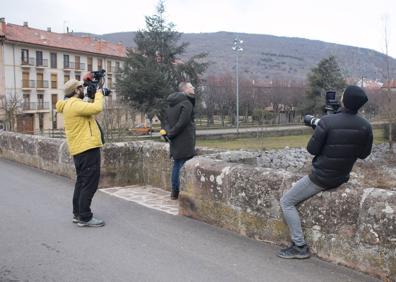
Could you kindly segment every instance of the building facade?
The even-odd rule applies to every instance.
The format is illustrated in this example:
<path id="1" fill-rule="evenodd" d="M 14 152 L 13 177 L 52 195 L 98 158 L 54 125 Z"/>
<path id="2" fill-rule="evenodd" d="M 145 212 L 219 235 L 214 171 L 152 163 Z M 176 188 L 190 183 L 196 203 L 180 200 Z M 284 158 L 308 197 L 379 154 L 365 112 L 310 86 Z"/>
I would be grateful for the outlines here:
<path id="1" fill-rule="evenodd" d="M 6 23 L 4 18 L 0 18 L 0 97 L 1 101 L 0 108 L 0 124 L 20 132 L 33 134 L 53 129 L 63 129 L 62 115 L 57 114 L 55 108 L 56 102 L 64 97 L 64 85 L 68 80 L 74 78 L 80 81 L 85 73 L 102 69 L 106 70 L 106 81 L 105 86 L 113 91 L 112 95 L 106 98 L 109 105 L 117 98 L 114 87 L 117 73 L 126 57 L 126 48 L 121 44 L 116 44 L 88 37 L 81 37 L 70 34 L 54 33 L 49 29 L 45 31 L 29 27 L 27 23 L 20 25 Z M 13 107 L 15 107 L 13 116 Z"/>

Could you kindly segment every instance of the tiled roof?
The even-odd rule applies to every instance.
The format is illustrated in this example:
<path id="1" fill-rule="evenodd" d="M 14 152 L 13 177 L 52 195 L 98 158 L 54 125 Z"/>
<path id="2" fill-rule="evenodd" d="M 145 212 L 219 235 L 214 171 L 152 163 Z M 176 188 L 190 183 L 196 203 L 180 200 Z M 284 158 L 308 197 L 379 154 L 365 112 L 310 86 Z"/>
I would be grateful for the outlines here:
<path id="1" fill-rule="evenodd" d="M 87 52 L 111 56 L 124 57 L 126 56 L 126 49 L 124 45 L 120 44 L 116 44 L 101 40 L 96 40 L 91 37 L 82 37 L 69 34 L 58 33 L 36 29 L 24 26 L 6 23 L 6 28 L 4 33 L 7 40 L 28 43 L 38 45 L 65 49 L 82 52 Z"/>

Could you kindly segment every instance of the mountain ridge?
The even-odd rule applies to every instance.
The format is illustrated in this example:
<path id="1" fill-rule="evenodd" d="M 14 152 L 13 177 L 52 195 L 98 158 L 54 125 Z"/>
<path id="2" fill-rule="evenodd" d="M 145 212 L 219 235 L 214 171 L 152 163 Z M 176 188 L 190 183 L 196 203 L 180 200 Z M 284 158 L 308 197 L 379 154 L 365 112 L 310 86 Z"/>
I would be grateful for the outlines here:
<path id="1" fill-rule="evenodd" d="M 190 43 L 181 59 L 185 59 L 202 52 L 208 53 L 208 61 L 212 62 L 205 75 L 214 75 L 233 74 L 235 70 L 235 53 L 232 49 L 233 40 L 236 36 L 244 41 L 243 45 L 244 51 L 239 54 L 239 69 L 241 77 L 248 79 L 263 80 L 275 80 L 302 81 L 306 79 L 308 74 L 312 68 L 317 66 L 320 60 L 331 55 L 335 56 L 345 77 L 352 80 L 358 80 L 362 78 L 373 80 L 385 81 L 386 55 L 371 49 L 296 37 L 289 37 L 261 34 L 238 33 L 219 31 L 220 32 L 190 33 L 183 33 L 180 42 Z M 122 42 L 126 47 L 135 47 L 134 40 L 135 32 L 126 31 L 99 35 L 83 33 L 77 35 L 87 35 L 116 43 Z M 396 76 L 396 59 L 389 57 L 391 73 L 391 78 Z"/>

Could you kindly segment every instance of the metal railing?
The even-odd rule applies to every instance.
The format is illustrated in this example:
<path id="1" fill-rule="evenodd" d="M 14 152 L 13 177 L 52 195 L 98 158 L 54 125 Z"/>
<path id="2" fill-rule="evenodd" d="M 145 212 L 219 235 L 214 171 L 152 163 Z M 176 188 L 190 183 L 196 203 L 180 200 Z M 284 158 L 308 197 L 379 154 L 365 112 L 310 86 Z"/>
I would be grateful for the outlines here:
<path id="1" fill-rule="evenodd" d="M 85 63 L 66 62 L 64 62 L 64 69 L 68 69 L 81 70 L 85 70 Z"/>
<path id="2" fill-rule="evenodd" d="M 29 58 L 23 58 L 21 62 L 21 66 L 22 65 L 34 66 L 36 61 L 35 58 L 31 57 Z"/>
<path id="3" fill-rule="evenodd" d="M 37 80 L 36 83 L 36 88 L 49 88 L 49 84 L 48 80 Z"/>
<path id="4" fill-rule="evenodd" d="M 42 60 L 37 59 L 36 62 L 36 67 L 48 67 L 48 59 L 40 59 Z"/>
<path id="5" fill-rule="evenodd" d="M 76 64 L 75 68 L 76 67 L 75 69 L 78 70 L 85 70 L 85 63 L 79 63 L 81 64 Z"/>
<path id="6" fill-rule="evenodd" d="M 22 88 L 37 88 L 41 89 L 45 88 L 49 88 L 49 84 L 48 80 L 22 80 Z"/>
<path id="7" fill-rule="evenodd" d="M 75 68 L 75 64 L 74 62 L 70 62 L 64 61 L 64 69 L 73 69 Z"/>
<path id="8" fill-rule="evenodd" d="M 65 138 L 65 136 L 64 129 L 45 129 L 41 130 L 35 130 L 34 133 L 35 135 L 39 135 L 48 137 L 53 138 Z"/>
<path id="9" fill-rule="evenodd" d="M 33 80 L 22 80 L 22 88 L 35 88 L 36 83 L 35 82 L 37 81 Z"/>
<path id="10" fill-rule="evenodd" d="M 23 102 L 22 107 L 24 111 L 35 110 L 49 110 L 49 102 L 46 102 L 41 101 L 37 102 Z"/>

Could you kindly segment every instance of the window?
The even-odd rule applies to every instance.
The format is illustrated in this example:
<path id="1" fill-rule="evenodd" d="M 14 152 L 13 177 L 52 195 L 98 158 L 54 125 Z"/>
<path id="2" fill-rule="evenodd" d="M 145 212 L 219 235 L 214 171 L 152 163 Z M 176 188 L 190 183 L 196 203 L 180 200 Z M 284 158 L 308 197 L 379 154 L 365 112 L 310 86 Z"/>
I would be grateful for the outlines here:
<path id="1" fill-rule="evenodd" d="M 44 107 L 44 95 L 42 94 L 37 94 L 37 109 L 43 109 Z"/>
<path id="2" fill-rule="evenodd" d="M 53 111 L 52 112 L 52 129 L 57 129 L 57 115 L 55 110 L 56 108 L 56 104 L 58 100 L 57 94 L 52 94 L 51 97 L 51 102 Z"/>
<path id="3" fill-rule="evenodd" d="M 92 71 L 93 69 L 92 70 L 93 58 L 92 57 L 88 57 L 87 59 L 87 63 L 88 71 Z"/>
<path id="4" fill-rule="evenodd" d="M 29 110 L 30 108 L 30 94 L 26 93 L 23 93 L 23 109 L 25 110 Z"/>
<path id="5" fill-rule="evenodd" d="M 80 56 L 75 56 L 75 69 L 81 69 L 80 62 Z"/>
<path id="6" fill-rule="evenodd" d="M 103 60 L 102 59 L 98 59 L 98 70 L 104 69 L 103 68 Z"/>
<path id="7" fill-rule="evenodd" d="M 107 63 L 107 71 L 108 73 L 112 72 L 112 66 L 111 67 L 112 63 L 111 65 L 111 61 L 108 60 Z"/>
<path id="8" fill-rule="evenodd" d="M 116 68 L 115 70 L 116 72 L 120 71 L 120 62 L 117 61 L 115 64 Z"/>
<path id="9" fill-rule="evenodd" d="M 43 77 L 44 77 L 43 73 L 37 73 L 36 76 L 37 80 L 36 78 L 37 82 L 37 88 L 44 88 L 44 81 Z"/>
<path id="10" fill-rule="evenodd" d="M 57 68 L 57 55 L 56 53 L 52 53 L 50 54 L 51 62 L 51 68 Z"/>
<path id="11" fill-rule="evenodd" d="M 51 76 L 51 89 L 57 89 L 57 75 L 56 73 L 52 73 Z"/>
<path id="12" fill-rule="evenodd" d="M 110 75 L 109 74 L 107 79 L 108 83 L 108 87 L 109 89 L 113 89 L 113 87 L 112 76 Z"/>
<path id="13" fill-rule="evenodd" d="M 39 124 L 39 128 L 40 132 L 42 132 L 44 127 L 44 115 L 43 113 L 39 113 L 38 116 Z"/>
<path id="14" fill-rule="evenodd" d="M 43 55 L 42 51 L 36 51 L 36 66 L 43 66 Z"/>
<path id="15" fill-rule="evenodd" d="M 30 72 L 23 72 L 22 76 L 23 78 L 22 83 L 22 87 L 25 88 L 30 88 L 29 73 Z"/>
<path id="16" fill-rule="evenodd" d="M 56 104 L 58 100 L 57 94 L 53 94 L 52 93 L 51 98 L 52 109 L 55 109 L 56 108 Z"/>
<path id="17" fill-rule="evenodd" d="M 64 55 L 64 68 L 70 68 L 70 66 L 69 55 Z"/>
<path id="18" fill-rule="evenodd" d="M 22 64 L 29 64 L 29 50 L 27 49 L 22 49 L 21 52 L 21 60 Z"/>
<path id="19" fill-rule="evenodd" d="M 76 74 L 75 77 L 76 80 L 80 81 L 81 79 L 81 75 L 80 74 Z"/>
<path id="20" fill-rule="evenodd" d="M 64 83 L 65 83 L 70 80 L 70 74 L 64 74 Z"/>

